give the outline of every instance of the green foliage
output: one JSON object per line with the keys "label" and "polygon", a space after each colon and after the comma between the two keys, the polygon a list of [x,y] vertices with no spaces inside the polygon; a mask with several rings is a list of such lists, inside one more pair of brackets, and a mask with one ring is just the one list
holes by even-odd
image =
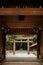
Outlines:
{"label": "green foliage", "polygon": [[29,43],[30,47],[33,43],[31,42]]}
{"label": "green foliage", "polygon": [[9,46],[7,45],[11,46],[12,44],[12,42],[6,41],[6,46]]}
{"label": "green foliage", "polygon": [[37,38],[33,38],[33,42],[36,43],[37,42]]}
{"label": "green foliage", "polygon": [[12,41],[18,36],[14,35],[7,35],[6,38],[7,36],[6,41],[10,42],[8,41]]}

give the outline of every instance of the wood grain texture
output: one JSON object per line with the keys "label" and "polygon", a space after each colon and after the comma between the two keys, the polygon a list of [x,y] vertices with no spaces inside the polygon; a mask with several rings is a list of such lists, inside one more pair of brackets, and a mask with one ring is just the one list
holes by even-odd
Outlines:
{"label": "wood grain texture", "polygon": [[43,8],[0,8],[0,15],[43,15]]}
{"label": "wood grain texture", "polygon": [[1,65],[40,65],[40,63],[38,62],[5,62]]}

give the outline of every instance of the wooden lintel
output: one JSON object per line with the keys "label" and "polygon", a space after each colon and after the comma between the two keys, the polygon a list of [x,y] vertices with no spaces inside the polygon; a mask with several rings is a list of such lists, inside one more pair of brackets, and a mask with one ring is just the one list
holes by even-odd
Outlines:
{"label": "wooden lintel", "polygon": [[0,8],[0,15],[43,15],[43,8]]}

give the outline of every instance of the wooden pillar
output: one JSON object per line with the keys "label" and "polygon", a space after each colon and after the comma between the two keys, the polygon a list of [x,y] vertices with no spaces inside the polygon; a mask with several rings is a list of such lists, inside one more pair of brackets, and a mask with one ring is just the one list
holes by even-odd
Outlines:
{"label": "wooden pillar", "polygon": [[29,39],[27,39],[27,51],[29,55],[30,50],[29,43]]}
{"label": "wooden pillar", "polygon": [[15,54],[15,41],[14,39],[13,48],[13,54]]}

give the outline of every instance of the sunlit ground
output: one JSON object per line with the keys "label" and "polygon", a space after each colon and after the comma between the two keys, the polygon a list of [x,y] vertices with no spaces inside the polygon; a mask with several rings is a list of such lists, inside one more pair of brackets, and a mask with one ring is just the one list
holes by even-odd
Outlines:
{"label": "sunlit ground", "polygon": [[37,60],[37,56],[32,52],[30,51],[29,55],[27,52],[28,51],[24,51],[20,50],[18,51],[16,51],[14,55],[13,52],[14,51],[6,51],[6,60],[16,60],[14,61],[19,60],[25,60],[23,61],[27,60],[25,61],[32,60]]}

